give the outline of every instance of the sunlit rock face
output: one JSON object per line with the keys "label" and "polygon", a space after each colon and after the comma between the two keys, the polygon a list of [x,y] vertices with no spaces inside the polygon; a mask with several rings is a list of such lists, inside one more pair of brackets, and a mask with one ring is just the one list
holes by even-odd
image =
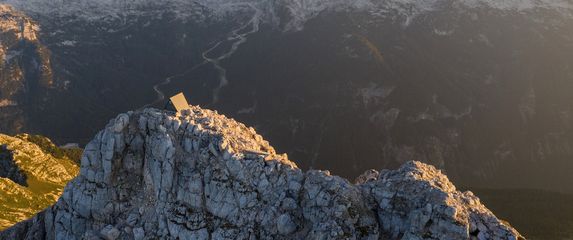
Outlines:
{"label": "sunlit rock face", "polygon": [[417,162],[410,162],[396,170],[368,171],[353,184],[326,171],[314,170],[303,172],[284,154],[277,154],[273,147],[251,128],[210,110],[193,107],[179,117],[172,113],[149,109],[121,114],[111,121],[86,147],[81,163],[80,175],[69,183],[57,203],[31,219],[0,233],[0,237],[19,239],[226,239],[482,239],[522,239],[517,231],[497,218],[471,192],[461,193],[437,168]]}
{"label": "sunlit rock face", "polygon": [[26,129],[27,119],[31,110],[43,107],[43,102],[46,97],[47,90],[53,88],[54,83],[50,61],[50,54],[46,47],[41,44],[38,38],[40,27],[36,22],[21,12],[8,5],[0,4],[0,117],[3,119],[0,122],[0,131],[11,133],[18,133]]}
{"label": "sunlit rock face", "polygon": [[[37,142],[30,141],[26,139],[27,135],[23,135],[18,137],[11,137],[6,135],[0,134],[0,229],[3,230],[21,221],[28,219],[45,208],[55,203],[62,193],[67,182],[75,177],[79,172],[79,167],[69,158],[60,156],[56,156],[46,148],[49,145],[42,145]],[[46,138],[42,138],[46,144],[52,144]],[[35,139],[41,139],[37,135]]]}

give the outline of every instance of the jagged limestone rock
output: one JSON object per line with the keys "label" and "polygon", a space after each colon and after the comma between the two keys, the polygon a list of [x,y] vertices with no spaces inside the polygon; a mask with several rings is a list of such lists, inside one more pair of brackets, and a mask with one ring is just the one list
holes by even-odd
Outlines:
{"label": "jagged limestone rock", "polygon": [[30,239],[451,239],[521,239],[517,231],[499,220],[470,193],[459,193],[443,174],[433,167],[413,161],[396,170],[370,171],[355,185],[326,171],[302,171],[284,155],[279,154],[251,128],[209,110],[193,107],[190,112],[177,117],[173,114],[151,109],[119,115],[87,145],[82,159],[80,175],[69,183],[58,202],[35,217],[0,233],[1,238]]}

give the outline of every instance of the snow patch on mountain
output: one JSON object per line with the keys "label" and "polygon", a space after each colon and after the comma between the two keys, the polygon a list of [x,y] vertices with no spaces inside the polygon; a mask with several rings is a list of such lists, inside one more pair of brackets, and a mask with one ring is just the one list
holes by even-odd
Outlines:
{"label": "snow patch on mountain", "polygon": [[[503,11],[514,11],[525,12],[540,9],[556,11],[567,16],[573,16],[573,3],[566,0],[389,0],[385,1],[365,0],[350,1],[344,0],[280,0],[276,1],[264,0],[199,0],[195,1],[183,0],[161,0],[157,1],[147,0],[100,0],[96,1],[82,0],[0,0],[0,3],[6,3],[14,6],[32,15],[51,16],[70,16],[91,21],[98,20],[105,20],[138,16],[148,16],[160,18],[165,11],[174,12],[179,19],[201,21],[208,20],[217,20],[251,11],[253,7],[263,11],[263,18],[266,23],[275,24],[280,23],[285,26],[285,30],[300,30],[308,20],[312,19],[324,12],[342,12],[357,11],[383,17],[391,14],[405,17],[406,21],[403,25],[409,25],[414,18],[421,14],[447,8],[469,9],[486,8]],[[278,13],[286,11],[288,16],[280,18]]]}
{"label": "snow patch on mountain", "polygon": [[570,11],[573,9],[573,5],[571,1],[561,0],[496,0],[462,0],[463,4],[470,7],[481,7],[485,6],[491,8],[501,10],[507,10],[526,11],[534,9],[544,9],[564,11]]}

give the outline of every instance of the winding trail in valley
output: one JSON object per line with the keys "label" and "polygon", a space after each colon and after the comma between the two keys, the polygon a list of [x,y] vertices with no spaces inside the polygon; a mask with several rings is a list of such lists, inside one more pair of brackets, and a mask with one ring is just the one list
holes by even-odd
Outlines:
{"label": "winding trail in valley", "polygon": [[[226,59],[230,57],[236,52],[240,45],[246,42],[248,36],[259,31],[259,27],[261,20],[262,11],[258,8],[252,4],[247,4],[254,10],[254,14],[250,20],[244,25],[236,29],[232,30],[230,37],[223,41],[219,42],[209,49],[202,54],[204,60],[212,64],[219,74],[219,84],[213,91],[212,105],[213,104],[217,103],[219,99],[219,94],[222,88],[229,84],[227,77],[227,70],[220,64],[222,60]],[[208,57],[208,54],[219,47],[219,46],[226,41],[231,41],[232,43],[230,50],[217,57]],[[240,32],[248,28],[251,27],[250,31],[241,34]]]}
{"label": "winding trail in valley", "polygon": [[[207,64],[212,64],[215,69],[218,73],[218,85],[213,89],[212,104],[218,103],[220,90],[228,85],[227,70],[221,65],[221,61],[231,57],[238,49],[242,44],[246,42],[248,36],[259,31],[259,26],[261,22],[262,11],[259,8],[252,4],[246,4],[254,11],[253,15],[248,22],[232,30],[227,38],[216,43],[210,48],[200,54],[204,60],[204,61],[181,73],[167,77],[161,82],[153,86],[153,89],[156,93],[157,97],[154,102],[145,106],[147,107],[165,100],[165,94],[160,87],[170,84],[173,79],[185,76],[187,74]],[[225,42],[231,42],[231,46],[228,51],[224,51],[221,55],[212,57],[209,54],[221,47]]]}
{"label": "winding trail in valley", "polygon": [[206,64],[208,62],[204,61],[200,63],[185,71],[185,72],[170,76],[166,78],[161,82],[153,86],[153,89],[156,93],[157,97],[155,101],[153,103],[145,105],[144,107],[148,107],[164,100],[165,99],[165,95],[161,89],[159,88],[162,86],[169,85],[174,78],[182,77],[187,74],[193,71]]}

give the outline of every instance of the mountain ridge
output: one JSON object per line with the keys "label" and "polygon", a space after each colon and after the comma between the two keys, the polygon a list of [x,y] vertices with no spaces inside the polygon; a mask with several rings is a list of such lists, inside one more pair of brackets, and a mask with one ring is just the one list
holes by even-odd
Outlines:
{"label": "mountain ridge", "polygon": [[73,1],[23,0],[2,0],[0,3],[10,4],[32,15],[40,15],[44,17],[63,16],[91,21],[100,20],[126,19],[132,16],[143,15],[148,16],[157,14],[156,18],[162,18],[161,12],[173,12],[181,19],[189,19],[201,22],[207,20],[220,20],[238,15],[253,8],[264,11],[264,18],[266,23],[283,25],[285,31],[294,31],[301,30],[306,22],[325,12],[340,12],[357,11],[367,13],[373,16],[383,16],[391,12],[398,12],[403,18],[406,27],[414,18],[423,13],[449,8],[466,9],[480,8],[518,13],[531,11],[544,10],[555,11],[563,15],[573,17],[573,3],[563,0],[507,0],[503,1],[487,0],[396,0],[384,1],[362,0],[356,1],[334,0],[299,0],[295,1],[273,0],[236,0],[232,1],[206,0],[197,1],[177,0],[152,1],[148,0],[114,1],[116,0],[96,1],[79,0]]}
{"label": "mountain ridge", "polygon": [[311,170],[303,173],[285,154],[277,154],[274,148],[251,128],[211,111],[191,105],[191,110],[176,117],[173,113],[150,109],[120,114],[86,146],[79,176],[68,183],[62,196],[56,204],[27,221],[18,224],[1,233],[0,237],[23,239],[155,239],[250,239],[254,238],[267,239],[450,239],[524,239],[519,233],[506,223],[498,219],[470,192],[461,193],[437,168],[418,162],[409,162],[396,170],[368,171],[358,178],[355,185],[326,171]]}

